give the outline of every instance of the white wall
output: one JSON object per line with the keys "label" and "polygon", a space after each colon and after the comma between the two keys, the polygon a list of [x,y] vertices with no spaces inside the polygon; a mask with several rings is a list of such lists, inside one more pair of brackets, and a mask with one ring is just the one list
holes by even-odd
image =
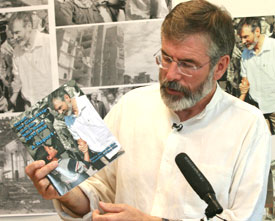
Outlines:
{"label": "white wall", "polygon": [[50,221],[48,220],[53,221],[61,221],[61,220],[58,215],[44,215],[40,216],[25,216],[9,217],[0,217],[0,221],[20,221],[18,220],[23,221]]}
{"label": "white wall", "polygon": [[[222,0],[209,0],[209,2],[222,6],[223,6],[230,12],[233,17],[258,16],[265,15],[274,15],[275,13],[275,1],[273,0]],[[186,0],[173,0],[173,6],[181,2],[188,1]]]}

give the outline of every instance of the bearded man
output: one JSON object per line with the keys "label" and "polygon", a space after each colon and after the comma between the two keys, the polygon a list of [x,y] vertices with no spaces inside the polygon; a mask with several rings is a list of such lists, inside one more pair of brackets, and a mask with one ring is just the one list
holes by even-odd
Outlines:
{"label": "bearded man", "polygon": [[[79,147],[84,143],[87,143],[92,156],[95,156],[103,151],[107,147],[109,146],[113,136],[106,128],[103,123],[101,118],[92,105],[86,96],[86,95],[71,97],[70,98],[69,94],[62,88],[55,91],[51,94],[51,99],[52,105],[55,111],[64,116],[65,123],[72,136],[77,142]],[[105,158],[106,158],[108,162],[118,153],[118,147],[106,154]],[[99,159],[98,161],[92,162],[95,169],[99,170],[106,165]]]}
{"label": "bearded man", "polygon": [[[175,162],[175,157],[184,152],[190,157],[210,182],[223,209],[219,217],[226,221],[247,220],[262,220],[266,194],[268,173],[270,165],[270,134],[261,112],[256,108],[224,92],[217,83],[227,69],[234,45],[234,32],[230,15],[224,10],[204,0],[192,0],[178,4],[166,17],[162,25],[161,36],[161,48],[155,56],[159,69],[159,84],[133,90],[122,97],[104,119],[125,150],[125,155],[61,198],[51,188],[50,184],[41,178],[57,165],[44,166],[40,161],[29,165],[26,170],[41,194],[48,199],[53,199],[60,216],[64,219],[73,220],[73,215],[85,220],[102,221],[106,220],[111,221],[165,221],[169,220],[196,221],[208,218],[205,214],[206,203],[199,198],[182,175]],[[172,127],[174,123],[181,125],[180,129]],[[39,178],[33,175],[39,173]]]}
{"label": "bearded man", "polygon": [[49,34],[42,33],[33,28],[32,12],[17,12],[12,15],[9,21],[9,29],[15,41],[15,46],[13,54],[13,67],[12,71],[14,75],[12,83],[13,93],[10,99],[11,102],[14,106],[19,95],[20,95],[23,101],[25,109],[34,104],[52,91],[53,82],[52,81],[50,49],[50,39]]}
{"label": "bearded man", "polygon": [[261,24],[259,18],[248,17],[241,20],[239,24],[239,34],[245,47],[246,47],[242,53],[241,64],[241,71],[242,83],[240,84],[241,94],[241,99],[244,100],[249,97],[249,100],[253,100],[265,116],[268,125],[272,134],[275,134],[275,91],[274,87],[275,83],[275,66],[274,62],[275,56],[275,39],[268,37],[267,35],[261,34]]}

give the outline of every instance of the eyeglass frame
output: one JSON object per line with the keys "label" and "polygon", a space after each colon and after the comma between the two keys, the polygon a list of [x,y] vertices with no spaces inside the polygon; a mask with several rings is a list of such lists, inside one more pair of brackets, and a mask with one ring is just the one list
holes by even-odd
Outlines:
{"label": "eyeglass frame", "polygon": [[[177,64],[177,68],[179,73],[186,76],[191,77],[194,75],[192,74],[188,74],[184,72],[179,68],[183,66],[181,65],[187,63],[184,61],[177,61],[175,60],[171,57],[167,55],[163,54],[162,50],[160,49],[153,55],[156,59],[156,62],[160,69],[168,70],[172,62],[175,62]],[[188,69],[191,69],[187,72],[192,71],[196,71],[200,69],[206,65],[207,64],[211,62],[211,58],[209,61],[201,65],[197,66],[195,64],[193,65],[186,65],[189,67],[183,67]],[[167,57],[170,61],[170,64],[169,62],[168,67],[164,67],[162,63],[162,56],[163,56]]]}

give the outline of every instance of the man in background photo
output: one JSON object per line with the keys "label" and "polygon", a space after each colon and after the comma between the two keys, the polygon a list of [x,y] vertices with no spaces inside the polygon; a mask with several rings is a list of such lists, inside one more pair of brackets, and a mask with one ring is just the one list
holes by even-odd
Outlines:
{"label": "man in background photo", "polygon": [[104,103],[102,101],[98,100],[98,94],[97,92],[93,92],[88,96],[90,97],[90,101],[98,113],[101,117],[103,120],[104,118],[105,117],[107,113]]}
{"label": "man in background photo", "polygon": [[247,98],[257,106],[261,110],[265,117],[269,127],[272,134],[275,134],[275,64],[275,39],[271,38],[266,35],[262,34],[261,30],[261,26],[260,19],[256,17],[248,17],[241,20],[239,24],[239,34],[243,44],[246,48],[244,50],[242,54],[241,63],[241,71],[242,81],[240,85],[241,93],[242,93],[241,98],[243,101]]}
{"label": "man in background photo", "polygon": [[51,68],[50,45],[50,41],[49,34],[42,33],[35,29],[33,29],[32,12],[26,11],[28,12],[17,12],[12,15],[9,21],[9,29],[11,32],[16,43],[13,53],[13,72],[14,78],[12,83],[13,93],[9,100],[15,105],[18,97],[20,95],[24,102],[25,109],[44,97],[52,91],[52,75]]}
{"label": "man in background photo", "polygon": [[107,90],[105,105],[107,113],[111,110],[111,109],[116,103],[116,98],[113,92],[108,92]]}
{"label": "man in background photo", "polygon": [[[112,134],[106,128],[103,124],[102,120],[85,95],[81,96],[70,97],[68,93],[64,90],[58,89],[51,94],[51,99],[52,105],[55,111],[64,116],[65,123],[73,137],[77,141],[78,145],[83,141],[86,142],[91,152],[91,157],[99,155],[106,148],[110,145]],[[108,153],[103,157],[92,163],[95,169],[100,169],[105,166],[105,162],[108,163],[115,157],[118,152],[118,147]]]}

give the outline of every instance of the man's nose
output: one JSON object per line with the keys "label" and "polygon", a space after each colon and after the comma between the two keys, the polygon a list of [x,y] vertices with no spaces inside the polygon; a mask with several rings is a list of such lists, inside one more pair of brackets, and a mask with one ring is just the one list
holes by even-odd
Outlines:
{"label": "man's nose", "polygon": [[171,63],[168,69],[167,68],[166,79],[170,81],[179,80],[182,78],[182,74],[179,72],[178,65],[175,61],[172,62]]}

